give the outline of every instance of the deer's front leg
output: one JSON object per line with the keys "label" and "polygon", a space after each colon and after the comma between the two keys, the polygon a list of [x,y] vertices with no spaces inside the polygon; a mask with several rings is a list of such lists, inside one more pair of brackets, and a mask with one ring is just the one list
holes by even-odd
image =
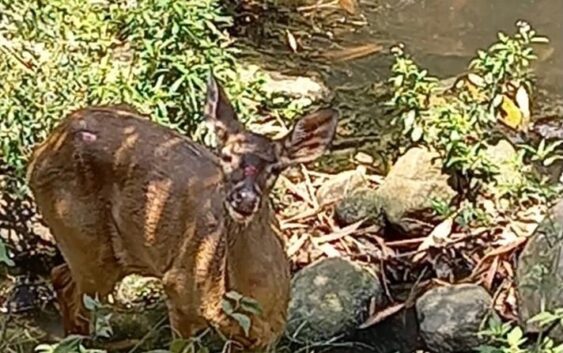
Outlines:
{"label": "deer's front leg", "polygon": [[184,338],[188,338],[193,336],[203,329],[207,327],[208,325],[199,312],[199,300],[196,295],[195,286],[186,273],[178,271],[171,271],[163,277],[163,283],[167,298],[167,304],[170,324],[174,334]]}

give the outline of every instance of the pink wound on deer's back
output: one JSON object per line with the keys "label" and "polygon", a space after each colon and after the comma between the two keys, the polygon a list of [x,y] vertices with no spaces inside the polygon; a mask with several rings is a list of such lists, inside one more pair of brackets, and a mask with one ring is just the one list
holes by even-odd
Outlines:
{"label": "pink wound on deer's back", "polygon": [[253,176],[257,174],[257,168],[251,165],[249,165],[244,167],[244,175],[247,176]]}
{"label": "pink wound on deer's back", "polygon": [[93,142],[97,140],[97,138],[96,134],[90,132],[84,131],[80,131],[78,134],[81,140],[87,142]]}

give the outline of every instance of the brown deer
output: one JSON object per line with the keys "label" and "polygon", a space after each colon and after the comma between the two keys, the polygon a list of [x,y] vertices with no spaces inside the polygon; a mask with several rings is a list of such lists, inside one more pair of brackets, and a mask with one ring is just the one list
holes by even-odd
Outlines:
{"label": "brown deer", "polygon": [[[51,272],[59,301],[66,333],[88,334],[89,323],[82,299],[84,294],[106,296],[112,291],[117,281],[132,273],[161,278],[164,287],[171,326],[182,338],[191,336],[210,325],[250,350],[265,347],[278,340],[285,327],[289,293],[290,272],[283,241],[275,230],[277,224],[270,206],[268,195],[279,173],[293,164],[313,161],[324,153],[335,135],[338,113],[332,109],[322,109],[300,118],[284,138],[273,140],[246,130],[237,119],[234,109],[220,84],[210,74],[203,116],[213,125],[218,143],[218,154],[142,116],[132,109],[115,106],[94,106],[75,111],[65,118],[33,153],[28,169],[28,181],[41,215],[50,229],[66,261]],[[250,333],[246,336],[239,325],[222,311],[223,296],[229,291],[235,291],[258,302],[262,313],[252,315]]]}

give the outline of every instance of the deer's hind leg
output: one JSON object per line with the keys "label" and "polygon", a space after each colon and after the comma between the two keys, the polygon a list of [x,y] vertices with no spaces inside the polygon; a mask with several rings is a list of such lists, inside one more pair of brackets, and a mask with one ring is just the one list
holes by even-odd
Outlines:
{"label": "deer's hind leg", "polygon": [[52,280],[63,319],[63,323],[65,334],[81,334],[86,335],[90,333],[90,314],[86,309],[83,302],[85,296],[104,298],[113,291],[115,285],[123,276],[119,265],[115,259],[106,257],[94,248],[86,247],[85,250],[91,253],[73,252],[69,254],[67,262],[54,268],[51,273]]}
{"label": "deer's hind leg", "polygon": [[115,285],[123,276],[123,270],[114,255],[111,241],[112,223],[107,221],[106,208],[94,200],[88,199],[82,199],[71,195],[71,191],[62,191],[58,190],[57,195],[52,195],[44,199],[56,201],[41,203],[41,197],[37,198],[41,213],[49,227],[66,262],[53,269],[51,275],[63,319],[65,334],[89,334],[89,314],[83,303],[84,294],[93,297],[97,295],[102,299],[113,290]]}
{"label": "deer's hind leg", "polygon": [[65,263],[54,268],[51,272],[51,277],[54,289],[56,293],[59,306],[63,320],[63,326],[65,335],[72,334],[70,333],[85,335],[89,334],[89,316],[82,304],[79,291],[73,279],[69,266]]}

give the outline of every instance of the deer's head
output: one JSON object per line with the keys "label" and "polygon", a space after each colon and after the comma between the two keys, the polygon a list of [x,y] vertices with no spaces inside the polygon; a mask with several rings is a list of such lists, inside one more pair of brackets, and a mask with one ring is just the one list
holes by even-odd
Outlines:
{"label": "deer's head", "polygon": [[212,123],[217,137],[219,152],[226,185],[226,194],[225,205],[230,215],[236,222],[243,223],[249,222],[257,212],[276,180],[281,171],[294,164],[310,162],[321,156],[327,149],[335,134],[338,117],[337,111],[330,109],[322,109],[302,117],[296,121],[288,134],[280,139],[273,140],[261,135],[248,131],[238,120],[233,107],[220,84],[210,74],[208,82],[206,101],[204,113],[206,118]]}

